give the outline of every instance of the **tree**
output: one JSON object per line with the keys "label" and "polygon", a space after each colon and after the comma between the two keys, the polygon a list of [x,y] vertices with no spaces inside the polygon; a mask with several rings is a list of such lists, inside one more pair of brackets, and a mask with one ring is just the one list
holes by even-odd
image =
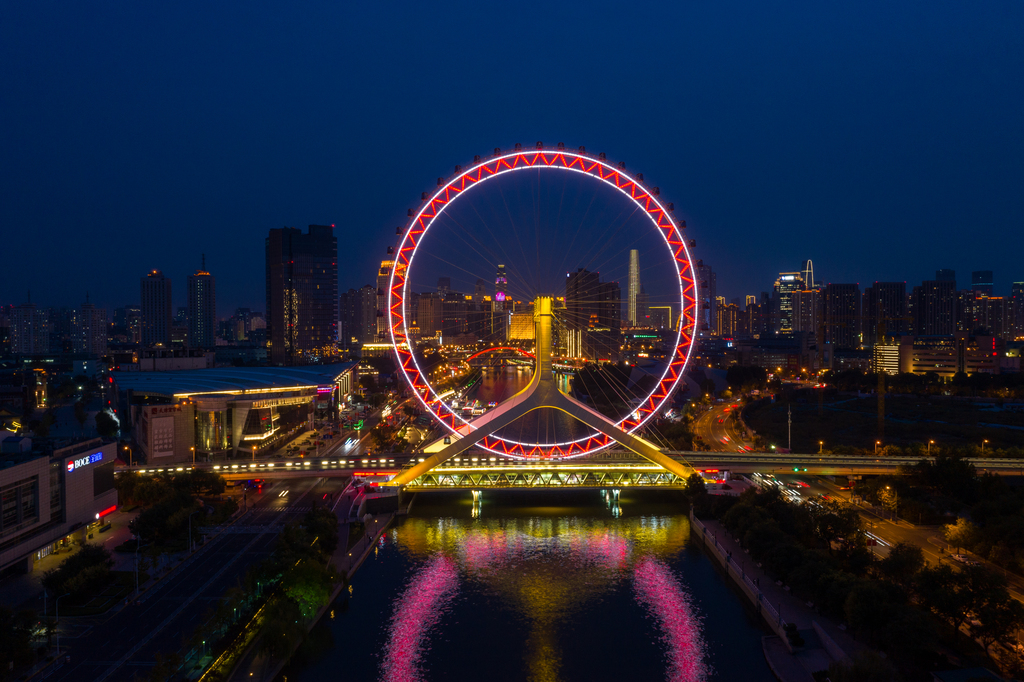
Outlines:
{"label": "tree", "polygon": [[873,651],[865,651],[855,655],[852,661],[848,664],[836,661],[829,666],[829,679],[833,682],[895,682],[898,678],[897,673],[893,665],[879,654]]}
{"label": "tree", "polygon": [[924,555],[920,548],[912,544],[904,542],[899,542],[890,549],[889,555],[877,564],[877,570],[880,576],[905,589],[912,585],[917,574],[925,565]]}
{"label": "tree", "polygon": [[945,538],[948,543],[957,547],[958,554],[961,547],[969,547],[973,545],[978,535],[978,528],[971,522],[963,518],[959,518],[956,523],[943,526],[943,533]]}
{"label": "tree", "polygon": [[993,598],[979,609],[977,613],[981,626],[973,630],[981,640],[987,653],[995,642],[1006,643],[1015,640],[1016,631],[1024,624],[1024,606],[1013,598],[1007,593]]}
{"label": "tree", "polygon": [[685,494],[692,499],[706,493],[706,485],[702,476],[697,473],[692,473],[687,479],[686,483]]}
{"label": "tree", "polygon": [[95,418],[96,428],[98,435],[107,439],[116,437],[119,430],[119,426],[117,420],[104,410],[102,410],[97,413]]}
{"label": "tree", "polygon": [[876,634],[882,630],[892,617],[893,609],[893,604],[885,590],[877,583],[873,581],[862,581],[852,589],[846,599],[844,610],[847,622],[854,631],[865,634],[870,640],[874,640]]}

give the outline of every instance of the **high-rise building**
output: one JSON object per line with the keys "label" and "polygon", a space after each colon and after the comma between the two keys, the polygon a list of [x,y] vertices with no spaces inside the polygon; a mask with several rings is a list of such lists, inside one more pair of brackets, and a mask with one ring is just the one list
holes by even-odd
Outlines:
{"label": "high-rise building", "polygon": [[337,240],[333,233],[333,226],[309,225],[307,234],[296,228],[271,229],[265,241],[266,259],[267,334],[271,361],[275,364],[311,364],[336,353],[338,333]]}
{"label": "high-rise building", "polygon": [[205,253],[202,257],[201,269],[188,277],[188,335],[189,345],[194,348],[212,349],[216,344],[216,307],[215,278],[205,269]]}
{"label": "high-rise building", "polygon": [[715,300],[717,293],[716,275],[710,266],[699,260],[696,266],[698,303],[698,307],[696,324],[698,332],[710,333],[715,319]]}
{"label": "high-rise building", "polygon": [[640,326],[648,326],[651,324],[650,315],[650,303],[649,296],[646,292],[643,285],[641,284],[639,293],[637,297],[637,324]]}
{"label": "high-rise building", "polygon": [[420,334],[423,339],[436,336],[437,332],[442,332],[443,310],[444,299],[442,295],[432,292],[420,294],[417,313],[417,323],[420,330]]}
{"label": "high-rise building", "polygon": [[443,338],[455,336],[467,332],[467,303],[464,295],[458,292],[449,291],[444,294],[438,293],[442,298],[442,311],[441,330]]}
{"label": "high-rise building", "polygon": [[495,293],[494,298],[495,310],[500,310],[505,308],[505,304],[508,298],[508,281],[504,264],[498,264],[495,282]]}
{"label": "high-rise building", "polygon": [[716,310],[716,327],[715,332],[719,337],[732,338],[737,335],[739,328],[739,306],[733,303],[719,305]]}
{"label": "high-rise building", "polygon": [[440,295],[444,296],[451,291],[451,277],[439,277],[437,285],[437,291]]}
{"label": "high-rise building", "polygon": [[596,313],[599,287],[599,274],[581,268],[574,272],[567,273],[565,294],[566,318],[566,329],[584,329],[588,327],[591,315]]}
{"label": "high-rise building", "polygon": [[772,303],[774,322],[774,331],[778,334],[791,334],[793,330],[793,307],[792,296],[794,292],[803,290],[807,288],[801,272],[783,272],[775,282]]}
{"label": "high-rise building", "polygon": [[639,326],[638,297],[640,293],[639,266],[639,251],[635,249],[629,251],[627,316],[629,326]]}
{"label": "high-rise building", "polygon": [[914,287],[914,294],[912,298],[914,330],[914,335],[934,335],[951,336],[956,330],[957,298],[955,286],[955,281],[945,280],[924,281],[920,287]]}
{"label": "high-rise building", "polygon": [[884,337],[898,337],[908,334],[910,329],[907,307],[906,282],[874,282],[872,286],[865,288],[863,300],[863,319],[862,328],[864,341],[870,343],[881,342]]}
{"label": "high-rise building", "polygon": [[483,310],[484,303],[487,296],[486,290],[487,286],[487,282],[482,279],[477,279],[474,289],[473,300],[478,309]]}
{"label": "high-rise building", "polygon": [[49,341],[48,318],[46,311],[37,309],[29,297],[28,301],[14,308],[11,317],[11,350],[13,354],[23,355],[44,354],[49,351]]}
{"label": "high-rise building", "polygon": [[974,271],[972,274],[972,290],[978,293],[991,297],[994,295],[994,282],[993,271]]}
{"label": "high-rise building", "polygon": [[955,330],[972,333],[978,327],[980,313],[979,306],[986,297],[972,289],[965,289],[955,293]]}
{"label": "high-rise building", "polygon": [[606,328],[616,332],[620,331],[622,318],[621,313],[621,291],[618,282],[600,282],[598,286],[598,303],[597,320],[599,328]]}
{"label": "high-rise building", "polygon": [[858,347],[860,343],[860,317],[861,297],[858,284],[842,284],[830,283],[825,287],[824,300],[824,334],[825,342],[831,344],[836,349],[853,349]]}
{"label": "high-rise building", "polygon": [[935,281],[950,282],[956,282],[955,270],[951,269],[940,269],[936,271]]}
{"label": "high-rise building", "polygon": [[1024,282],[1014,282],[1011,288],[1010,311],[1013,338],[1017,340],[1024,340]]}
{"label": "high-rise building", "polygon": [[75,318],[75,326],[73,334],[75,352],[97,357],[105,355],[107,350],[107,313],[106,309],[95,307],[91,302],[87,292],[86,302],[82,305]]}
{"label": "high-rise building", "polygon": [[650,314],[650,325],[658,329],[672,329],[673,311],[671,306],[652,306],[649,308]]}
{"label": "high-rise building", "polygon": [[141,327],[140,342],[143,347],[149,347],[158,344],[170,347],[171,341],[172,315],[171,280],[165,277],[161,271],[153,270],[141,279]]}
{"label": "high-rise building", "polygon": [[979,296],[977,303],[977,327],[984,329],[986,334],[1008,340],[1013,340],[1011,315],[1009,302],[1005,297],[990,296]]}
{"label": "high-rise building", "polygon": [[745,295],[745,302],[744,307],[749,307],[749,306],[757,304],[757,297],[753,295]]}
{"label": "high-rise building", "polygon": [[794,290],[791,295],[792,307],[792,323],[794,332],[809,332],[817,335],[821,313],[821,291],[817,289]]}
{"label": "high-rise building", "polygon": [[389,323],[389,312],[387,308],[389,299],[388,290],[390,283],[391,272],[395,262],[391,259],[384,259],[381,263],[377,277],[377,287],[376,342],[387,342],[389,335],[388,325]]}

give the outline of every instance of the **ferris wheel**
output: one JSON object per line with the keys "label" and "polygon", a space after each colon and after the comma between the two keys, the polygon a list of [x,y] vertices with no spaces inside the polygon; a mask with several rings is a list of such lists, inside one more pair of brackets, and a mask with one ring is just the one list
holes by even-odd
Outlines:
{"label": "ferris wheel", "polygon": [[[420,207],[410,210],[407,224],[398,230],[401,239],[393,250],[394,260],[386,293],[388,332],[402,380],[417,398],[422,407],[455,438],[472,429],[472,417],[450,405],[415,350],[408,303],[414,294],[412,287],[428,234],[454,205],[471,201],[478,188],[496,179],[532,170],[545,177],[559,172],[586,179],[587,190],[598,193],[611,190],[629,200],[648,232],[654,236],[667,267],[661,279],[669,292],[666,296],[677,316],[666,335],[664,359],[642,392],[630,398],[630,410],[609,420],[620,430],[634,435],[665,408],[685,372],[693,350],[697,315],[696,271],[690,251],[693,243],[682,236],[685,222],[673,219],[673,204],[661,201],[659,188],[645,186],[642,175],[629,175],[624,164],[612,164],[602,155],[588,154],[583,147],[573,152],[561,144],[552,149],[537,143],[535,148],[524,150],[518,143],[512,151],[495,150],[486,160],[477,156],[468,168],[455,167],[454,175],[446,179],[438,178],[436,191],[422,193]],[[477,446],[495,455],[524,459],[567,459],[590,454],[609,447],[614,441],[602,433],[592,431],[570,437],[545,440],[511,434],[491,434],[480,440]]]}

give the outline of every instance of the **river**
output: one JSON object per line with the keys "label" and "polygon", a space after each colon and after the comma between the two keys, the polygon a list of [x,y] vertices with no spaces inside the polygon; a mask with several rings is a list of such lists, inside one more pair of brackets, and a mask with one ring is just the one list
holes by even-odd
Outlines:
{"label": "river", "polygon": [[486,491],[475,506],[469,492],[419,494],[411,514],[395,523],[354,577],[350,592],[338,599],[285,675],[292,682],[335,680],[437,681],[482,679],[488,682],[591,682],[597,680],[734,680],[769,682],[774,679],[761,654],[762,626],[701,549],[690,541],[689,523],[676,493],[665,491],[623,491],[617,505],[610,495],[595,491]]}

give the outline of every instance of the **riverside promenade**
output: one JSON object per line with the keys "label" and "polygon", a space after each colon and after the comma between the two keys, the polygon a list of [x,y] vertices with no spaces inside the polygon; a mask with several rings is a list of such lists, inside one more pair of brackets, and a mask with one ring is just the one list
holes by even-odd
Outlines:
{"label": "riverside promenade", "polygon": [[[828,668],[833,661],[848,662],[853,654],[864,649],[852,636],[816,612],[811,604],[803,601],[791,593],[787,586],[776,583],[749,555],[718,521],[710,520],[703,521],[696,518],[691,508],[690,515],[692,535],[718,563],[775,634],[763,638],[762,643],[765,657],[774,674],[783,682],[813,682],[812,673]],[[786,623],[794,624],[804,642],[803,646],[793,648],[785,631]]]}

